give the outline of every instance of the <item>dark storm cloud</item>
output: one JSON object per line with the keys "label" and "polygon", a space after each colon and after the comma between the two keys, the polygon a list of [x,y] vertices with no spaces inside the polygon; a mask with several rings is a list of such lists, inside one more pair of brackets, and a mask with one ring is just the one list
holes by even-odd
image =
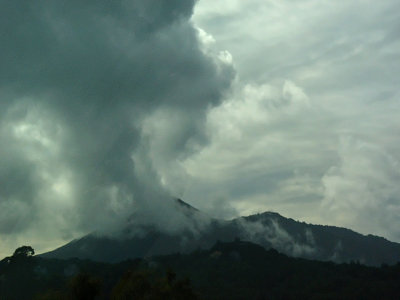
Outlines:
{"label": "dark storm cloud", "polygon": [[[206,111],[211,106],[219,103],[223,92],[229,86],[234,73],[231,67],[202,52],[197,32],[190,22],[194,1],[158,1],[154,0],[112,1],[17,1],[2,1],[0,9],[0,114],[1,118],[0,145],[0,212],[0,233],[7,234],[38,226],[54,226],[66,231],[72,231],[78,228],[85,230],[108,226],[141,209],[150,214],[152,204],[162,206],[168,196],[156,167],[173,167],[173,162],[204,143],[203,126]],[[157,126],[157,122],[163,122],[163,126]]]}

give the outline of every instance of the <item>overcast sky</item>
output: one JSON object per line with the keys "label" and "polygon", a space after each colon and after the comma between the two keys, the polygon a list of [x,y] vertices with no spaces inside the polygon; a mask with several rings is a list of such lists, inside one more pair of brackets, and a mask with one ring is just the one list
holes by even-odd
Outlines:
{"label": "overcast sky", "polygon": [[[202,0],[196,8],[193,21],[208,34],[208,39],[216,48],[230,52],[237,74],[234,91],[223,104],[215,108],[208,114],[207,127],[212,143],[184,162],[188,171],[195,179],[186,191],[187,199],[195,199],[200,204],[225,208],[228,215],[234,208],[240,215],[266,210],[274,210],[286,216],[311,222],[349,227],[364,233],[376,233],[400,242],[400,164],[400,118],[400,58],[400,5],[398,1],[387,0],[381,1],[316,1],[308,0],[290,1],[232,0],[220,1]],[[202,202],[201,197],[209,200]]]}
{"label": "overcast sky", "polygon": [[400,242],[400,84],[400,3],[396,0],[369,1],[261,0],[200,0],[195,7],[193,1],[126,0],[116,1],[37,1],[15,0],[0,3],[0,256],[10,255],[17,246],[30,243],[38,252],[51,249],[92,230],[107,230],[118,228],[134,212],[173,231],[179,220],[171,221],[168,202],[171,197],[179,197],[213,216],[227,218],[270,210],[306,222],[344,226],[363,233],[373,233]]}

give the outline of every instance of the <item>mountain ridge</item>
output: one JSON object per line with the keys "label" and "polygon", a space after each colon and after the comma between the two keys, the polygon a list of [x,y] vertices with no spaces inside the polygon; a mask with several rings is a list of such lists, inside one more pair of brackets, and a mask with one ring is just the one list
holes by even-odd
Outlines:
{"label": "mountain ridge", "polygon": [[[118,262],[123,260],[176,253],[188,253],[197,249],[208,249],[218,241],[228,242],[237,239],[253,242],[267,249],[273,248],[289,256],[324,261],[331,261],[339,263],[355,261],[368,265],[395,264],[400,261],[400,244],[388,240],[382,237],[360,234],[350,229],[334,226],[309,224],[284,217],[275,212],[266,212],[237,218],[227,221],[208,217],[204,220],[204,215],[201,211],[180,199],[175,199],[177,213],[184,214],[187,219],[195,225],[192,229],[185,229],[179,232],[172,233],[163,231],[154,227],[138,227],[130,228],[132,232],[140,230],[141,234],[116,238],[109,236],[100,236],[93,233],[72,241],[54,250],[40,255],[46,258],[58,258],[65,259],[74,257],[106,262]],[[200,226],[195,222],[206,222]]]}

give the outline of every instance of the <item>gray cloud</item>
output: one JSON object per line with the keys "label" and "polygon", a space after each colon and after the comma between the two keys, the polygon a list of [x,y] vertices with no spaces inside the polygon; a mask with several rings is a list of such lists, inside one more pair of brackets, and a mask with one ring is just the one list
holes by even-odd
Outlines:
{"label": "gray cloud", "polygon": [[[322,110],[294,83],[288,81],[274,85],[239,85],[232,98],[210,111],[207,121],[207,131],[210,136],[211,143],[200,152],[186,160],[184,165],[195,183],[185,194],[201,204],[207,198],[221,199],[220,194],[224,193],[226,201],[243,214],[247,214],[272,209],[281,212],[283,207],[291,206],[300,212],[318,199],[322,198],[323,193],[320,180],[326,169],[336,162],[336,148],[330,145],[333,135],[328,127],[320,128],[320,132],[313,131],[329,118],[330,114]],[[333,147],[321,151],[321,144]],[[305,206],[298,205],[300,200]]]}
{"label": "gray cloud", "polygon": [[400,217],[400,205],[398,196],[400,191],[398,184],[400,177],[400,162],[380,147],[350,137],[342,138],[340,149],[340,161],[337,166],[331,167],[323,177],[322,181],[324,186],[324,198],[322,204],[324,218],[328,221],[353,227],[362,233],[374,232],[392,239],[399,240],[400,232],[397,221]]}
{"label": "gray cloud", "polygon": [[[60,232],[67,238],[86,230],[113,228],[134,212],[140,212],[152,219],[151,211],[165,210],[165,201],[171,194],[157,168],[174,169],[179,159],[194,151],[207,141],[203,131],[206,110],[221,102],[221,95],[229,86],[234,74],[233,68],[210,53],[205,53],[197,32],[190,22],[194,1],[142,1],[41,1],[36,3],[21,0],[2,3],[0,27],[0,95],[1,101],[0,154],[0,207],[1,240],[6,240],[8,234],[24,237],[40,244],[42,240],[56,239]],[[3,252],[8,247],[2,242]]]}
{"label": "gray cloud", "polygon": [[[383,235],[399,242],[397,209],[400,199],[396,194],[397,178],[400,144],[398,140],[399,125],[397,121],[400,110],[398,82],[400,45],[398,32],[400,16],[398,0],[353,2],[348,1],[322,2],[309,0],[289,1],[218,1],[202,0],[195,9],[194,22],[213,37],[215,47],[229,49],[238,72],[235,89],[223,104],[211,110],[206,121],[212,143],[200,152],[185,161],[185,168],[192,177],[193,184],[186,190],[186,198],[200,204],[206,199],[216,202],[227,202],[242,215],[269,210],[277,211],[286,216],[310,222],[349,227],[362,232]],[[355,146],[344,147],[342,140],[347,137],[378,150],[366,153]],[[354,183],[353,189],[345,189],[345,183],[350,180]],[[357,167],[350,161],[365,158]],[[353,167],[366,170],[362,172],[347,171]],[[371,215],[374,221],[366,223]]]}

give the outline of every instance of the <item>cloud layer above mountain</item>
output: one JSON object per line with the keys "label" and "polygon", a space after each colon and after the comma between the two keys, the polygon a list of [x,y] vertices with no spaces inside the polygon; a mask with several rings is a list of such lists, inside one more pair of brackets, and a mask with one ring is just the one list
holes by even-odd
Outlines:
{"label": "cloud layer above mountain", "polygon": [[185,199],[201,204],[218,215],[248,214],[268,210],[273,210],[290,217],[310,222],[346,226],[361,232],[379,234],[400,242],[400,200],[398,189],[400,150],[399,134],[400,96],[399,89],[400,59],[400,4],[396,1],[336,1],[332,2],[308,0],[292,1],[257,0],[241,1],[216,1],[203,0],[195,7],[194,22],[208,33],[208,39],[216,47],[229,50],[238,75],[233,92],[223,104],[215,108],[207,116],[207,131],[212,142],[200,152],[186,160],[185,166],[194,179],[192,185],[187,190]]}

